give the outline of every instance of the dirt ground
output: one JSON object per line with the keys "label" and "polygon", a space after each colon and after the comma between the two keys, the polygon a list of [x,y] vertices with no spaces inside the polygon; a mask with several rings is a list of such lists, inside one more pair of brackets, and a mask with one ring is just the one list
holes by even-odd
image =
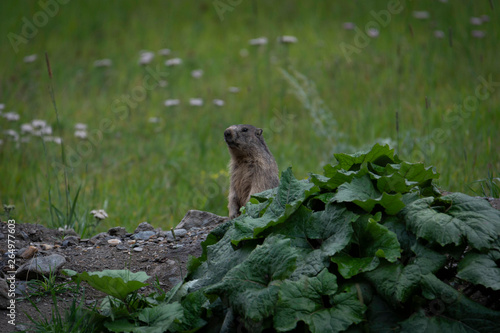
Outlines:
{"label": "dirt ground", "polygon": [[[34,246],[40,249],[34,256],[44,256],[56,253],[63,256],[67,261],[62,268],[69,269],[79,272],[88,271],[101,271],[107,269],[129,269],[133,272],[144,271],[151,277],[147,282],[152,284],[157,278],[163,290],[169,290],[186,275],[186,266],[189,255],[196,256],[201,255],[201,243],[216,225],[211,225],[200,228],[194,228],[174,240],[165,236],[165,232],[160,229],[153,230],[155,234],[146,240],[133,240],[135,233],[130,233],[112,236],[104,232],[89,239],[80,239],[76,236],[66,235],[64,231],[52,230],[37,224],[17,224],[15,230],[16,250]],[[0,332],[15,332],[31,323],[26,315],[50,317],[53,310],[53,303],[50,295],[34,298],[40,313],[36,311],[31,303],[18,294],[15,306],[16,315],[15,320],[18,329],[9,323],[8,310],[0,310]],[[85,289],[85,303],[90,306],[102,299],[105,295],[82,282],[79,292],[69,291],[59,294],[57,307],[62,314],[70,305],[74,298],[81,299],[83,285]],[[7,253],[8,249],[8,226],[5,222],[0,224],[0,250],[2,254]],[[0,270],[5,274],[10,270],[8,266],[8,256],[2,255],[0,262]],[[16,278],[16,287],[19,292],[26,289],[28,280]],[[15,256],[16,269],[30,260]],[[111,238],[123,240],[120,246],[112,246],[106,241]],[[141,292],[145,294],[155,291],[151,285]],[[58,281],[63,282],[70,280],[61,274]],[[73,282],[69,285],[75,286]]]}
{"label": "dirt ground", "polygon": [[[52,230],[37,224],[20,224],[15,227],[15,248],[19,250],[33,245],[40,249],[35,255],[44,256],[55,253],[63,256],[67,260],[62,268],[71,269],[78,272],[89,271],[99,271],[107,269],[129,269],[134,272],[143,271],[152,277],[147,281],[152,284],[157,278],[163,290],[168,290],[183,278],[186,272],[186,266],[189,255],[196,256],[201,255],[201,242],[216,225],[212,223],[203,227],[190,229],[184,234],[173,239],[168,237],[164,231],[149,226],[149,232],[154,231],[154,235],[144,240],[133,240],[135,233],[128,233],[123,229],[108,233],[102,233],[89,239],[79,239],[78,235],[56,230]],[[16,295],[17,299],[15,305],[16,316],[15,321],[17,328],[8,323],[7,310],[0,310],[0,327],[2,332],[15,332],[24,325],[31,324],[26,315],[36,316],[41,315],[49,319],[54,308],[51,296],[36,297],[35,301],[40,311],[38,315],[31,303],[26,300],[20,299],[21,295]],[[4,221],[0,226],[0,250],[2,255],[0,262],[0,271],[5,274],[9,270],[8,263],[8,258],[5,254],[8,249],[8,226]],[[59,294],[57,307],[61,313],[69,307],[74,298],[81,298],[81,287],[79,292],[69,291]],[[85,287],[85,302],[89,306],[99,301],[105,295],[83,283]],[[26,280],[16,279],[16,286],[19,291],[26,289]],[[107,241],[112,238],[119,239],[123,242],[118,246],[112,246]],[[16,257],[16,268],[31,260]],[[489,200],[493,207],[500,210],[500,199]],[[147,294],[153,291],[153,286],[148,286],[143,292]],[[63,282],[68,281],[66,277],[60,277],[59,281]]]}

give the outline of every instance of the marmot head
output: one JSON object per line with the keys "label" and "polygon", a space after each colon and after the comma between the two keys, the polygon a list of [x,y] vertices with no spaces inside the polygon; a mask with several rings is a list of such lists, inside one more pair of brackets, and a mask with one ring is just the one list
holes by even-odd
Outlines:
{"label": "marmot head", "polygon": [[264,152],[264,151],[269,152],[269,151],[262,135],[263,130],[250,125],[232,125],[224,131],[224,139],[231,153],[236,156],[244,155],[249,156],[255,155]]}

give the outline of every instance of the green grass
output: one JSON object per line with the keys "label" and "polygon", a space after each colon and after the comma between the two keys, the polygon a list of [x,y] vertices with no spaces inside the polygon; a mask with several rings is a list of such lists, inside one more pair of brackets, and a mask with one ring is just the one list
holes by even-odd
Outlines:
{"label": "green grass", "polygon": [[[51,202],[62,211],[68,206],[66,198],[74,199],[80,185],[75,221],[66,221],[79,231],[90,230],[92,209],[105,209],[110,217],[97,225],[99,231],[118,224],[132,231],[139,222],[146,221],[166,229],[176,224],[189,209],[207,210],[222,215],[227,214],[226,199],[229,184],[227,166],[229,158],[221,133],[231,124],[248,123],[264,128],[264,134],[281,170],[291,165],[298,177],[305,178],[310,171],[320,173],[323,165],[331,160],[334,152],[353,152],[383,140],[390,141],[404,159],[434,165],[441,174],[439,185],[446,190],[473,194],[474,181],[499,175],[500,163],[498,156],[500,86],[494,86],[488,97],[477,102],[472,111],[460,112],[456,105],[471,101],[480,82],[478,76],[500,82],[498,8],[492,10],[488,1],[464,1],[459,4],[430,1],[405,1],[402,13],[391,15],[390,24],[380,29],[380,35],[347,60],[340,46],[344,43],[353,45],[355,32],[342,29],[342,22],[352,21],[361,28],[374,19],[370,12],[387,9],[388,1],[343,3],[290,1],[285,2],[243,1],[220,19],[212,1],[149,1],[145,4],[129,1],[99,3],[75,1],[60,6],[58,13],[15,53],[6,36],[11,32],[21,35],[24,16],[30,21],[41,8],[36,0],[23,3],[8,1],[0,3],[0,29],[2,52],[0,71],[0,102],[6,105],[4,112],[16,111],[22,119],[12,123],[0,117],[0,130],[14,129],[19,132],[21,124],[37,119],[47,120],[57,135],[63,138],[67,155],[69,194],[61,171],[61,149],[56,143],[47,142],[45,152],[40,139],[33,137],[30,142],[17,144],[4,135],[0,151],[0,199],[3,204],[14,204],[16,221],[52,225],[48,193],[51,188]],[[173,57],[183,58],[183,65],[166,68],[163,56],[156,56],[148,68],[156,72],[155,77],[169,82],[166,87],[154,86],[147,68],[138,65],[140,49],[155,51],[170,47]],[[44,56],[45,51],[49,55],[60,122],[58,126],[49,91],[49,82]],[[79,140],[73,136],[75,123],[88,124],[89,140]],[[470,24],[470,16],[490,15],[491,20],[478,27]],[[297,36],[298,44],[285,45],[275,42],[283,34]],[[249,46],[248,40],[265,35],[270,43],[261,47]],[[110,68],[94,68],[93,61],[109,57],[114,63]],[[435,29],[452,32],[452,47],[448,37],[439,40],[432,35]],[[418,20],[411,15],[415,9],[430,12],[430,20]],[[162,103],[169,98],[179,98],[182,105],[166,108]],[[188,102],[193,96],[205,99],[202,107],[190,106]],[[471,37],[471,30],[486,30],[485,39]],[[202,79],[191,78],[191,70],[204,69]],[[37,53],[38,59],[32,63],[23,63],[23,57]],[[308,108],[296,98],[301,89],[306,95],[302,100],[311,103]],[[214,98],[224,99],[225,105],[219,108],[211,103]],[[226,89],[231,86],[241,87],[240,93],[231,94]],[[149,123],[149,117],[160,117],[160,123]],[[399,115],[399,134],[396,130],[396,110]],[[240,56],[244,48],[249,56]]]}

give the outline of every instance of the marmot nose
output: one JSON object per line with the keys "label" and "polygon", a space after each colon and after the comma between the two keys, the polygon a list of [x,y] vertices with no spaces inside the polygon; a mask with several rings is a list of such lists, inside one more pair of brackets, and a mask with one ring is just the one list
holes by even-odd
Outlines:
{"label": "marmot nose", "polygon": [[230,130],[229,128],[225,130],[224,132],[224,136],[227,140],[227,138],[231,138],[232,134],[231,128]]}

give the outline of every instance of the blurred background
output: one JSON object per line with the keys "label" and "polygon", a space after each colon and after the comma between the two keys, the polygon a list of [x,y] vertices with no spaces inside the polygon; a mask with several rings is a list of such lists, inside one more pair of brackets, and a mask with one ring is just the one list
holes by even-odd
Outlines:
{"label": "blurred background", "polygon": [[[498,196],[500,161],[499,156],[500,86],[498,1],[228,1],[93,1],[44,0],[0,2],[0,200],[5,210],[2,220],[13,216],[18,223],[39,223],[52,227],[72,227],[85,235],[120,225],[131,231],[143,220],[163,229],[176,225],[190,208],[226,215],[229,155],[223,139],[223,130],[232,124],[247,123],[264,129],[264,136],[282,171],[291,165],[297,178],[307,178],[309,172],[321,173],[325,163],[335,163],[333,153],[352,153],[369,148],[376,142],[389,144],[405,160],[433,165],[441,175],[438,185],[443,189],[484,196]],[[109,217],[100,221],[89,211],[103,208]]]}

